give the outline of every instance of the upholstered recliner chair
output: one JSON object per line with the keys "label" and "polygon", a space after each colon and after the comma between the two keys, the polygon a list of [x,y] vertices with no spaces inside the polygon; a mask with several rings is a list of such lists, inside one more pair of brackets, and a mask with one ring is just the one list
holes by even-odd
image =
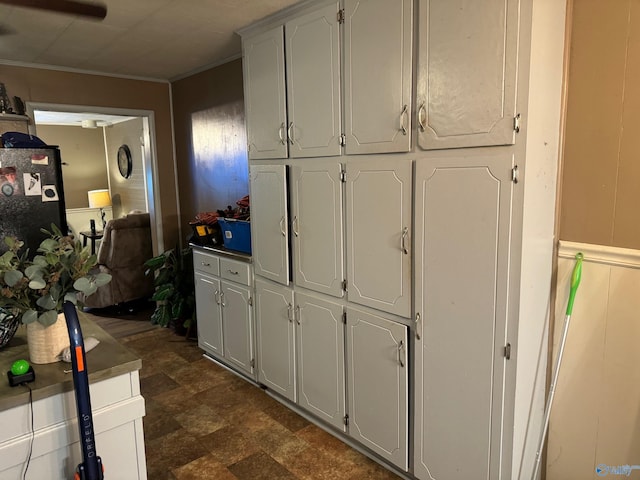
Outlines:
{"label": "upholstered recliner chair", "polygon": [[148,213],[130,213],[126,217],[110,220],[106,225],[97,256],[99,271],[112,274],[112,281],[101,287],[93,294],[84,299],[85,307],[102,308],[120,304],[134,300],[150,297],[154,292],[153,277],[145,275],[146,268],[143,263],[153,256],[150,222],[150,217]]}

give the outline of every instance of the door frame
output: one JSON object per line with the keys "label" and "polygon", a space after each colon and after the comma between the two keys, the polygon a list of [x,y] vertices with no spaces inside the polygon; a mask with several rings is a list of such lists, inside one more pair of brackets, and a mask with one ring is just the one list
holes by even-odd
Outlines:
{"label": "door frame", "polygon": [[[114,115],[143,118],[143,142],[142,153],[144,169],[144,178],[148,208],[151,222],[152,243],[154,247],[154,252],[161,252],[165,250],[164,242],[162,214],[160,200],[158,178],[158,169],[156,139],[155,119],[153,110],[132,109],[98,106],[90,106],[36,102],[25,102],[26,112],[30,119],[35,119],[34,110],[42,110],[55,112],[84,113],[88,112],[100,114]],[[36,127],[35,122],[29,124],[29,133],[36,136]]]}

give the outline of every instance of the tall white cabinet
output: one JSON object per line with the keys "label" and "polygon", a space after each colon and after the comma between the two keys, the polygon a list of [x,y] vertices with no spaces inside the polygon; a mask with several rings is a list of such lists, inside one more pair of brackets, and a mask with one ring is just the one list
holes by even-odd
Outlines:
{"label": "tall white cabinet", "polygon": [[[561,88],[565,2],[535,2],[531,0],[336,0],[303,2],[242,32],[249,139],[253,249],[256,274],[258,381],[282,400],[295,403],[337,436],[346,435],[393,470],[421,480],[478,478],[500,480],[530,478],[531,446],[540,430],[546,353],[537,349],[543,341],[551,276]],[[250,132],[268,133],[279,154],[261,154]],[[263,111],[263,99],[273,117],[269,127],[249,111]],[[275,34],[263,50],[272,60],[256,59],[256,49]],[[276,88],[268,101],[255,93]],[[279,73],[266,75],[267,63]]]}

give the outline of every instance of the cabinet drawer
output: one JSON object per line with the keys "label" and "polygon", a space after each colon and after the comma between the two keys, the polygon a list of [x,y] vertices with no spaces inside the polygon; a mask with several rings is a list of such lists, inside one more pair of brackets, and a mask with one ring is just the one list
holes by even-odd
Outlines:
{"label": "cabinet drawer", "polygon": [[220,258],[220,277],[245,285],[250,285],[250,265],[245,263],[240,262],[224,258]]}
{"label": "cabinet drawer", "polygon": [[194,270],[202,272],[207,273],[211,275],[220,276],[220,263],[219,257],[208,254],[194,250],[193,252]]}

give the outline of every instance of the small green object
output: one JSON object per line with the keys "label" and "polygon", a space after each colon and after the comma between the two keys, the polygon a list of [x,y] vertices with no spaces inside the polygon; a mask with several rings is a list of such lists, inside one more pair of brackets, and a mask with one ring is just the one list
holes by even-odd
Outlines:
{"label": "small green object", "polygon": [[583,253],[577,253],[575,259],[576,257],[576,263],[573,271],[569,298],[567,306],[566,315],[571,316],[576,293],[579,285],[580,284],[582,267],[583,257]]}
{"label": "small green object", "polygon": [[28,372],[28,371],[30,367],[29,363],[25,360],[21,359],[14,362],[11,367],[11,373],[14,375],[22,375]]}

